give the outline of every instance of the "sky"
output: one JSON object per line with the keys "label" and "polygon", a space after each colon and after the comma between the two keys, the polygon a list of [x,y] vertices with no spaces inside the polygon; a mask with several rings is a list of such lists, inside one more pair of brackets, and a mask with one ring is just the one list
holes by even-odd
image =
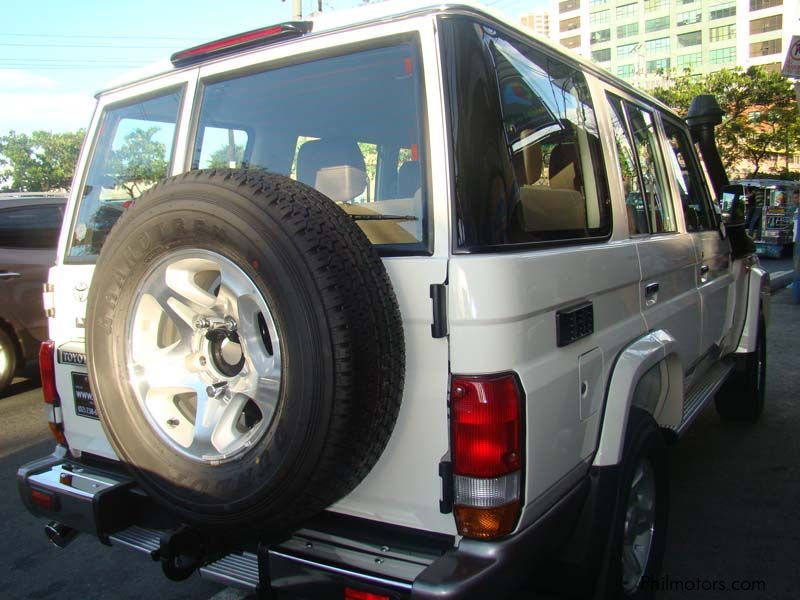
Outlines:
{"label": "sky", "polygon": [[[69,0],[4,0],[3,19],[0,23],[0,136],[10,131],[29,133],[39,129],[57,132],[71,131],[87,127],[93,110],[95,93],[136,68],[168,59],[173,52],[207,41],[291,19],[292,0]],[[549,0],[484,0],[485,4],[516,19],[522,13],[547,7]],[[348,8],[361,4],[363,0],[323,0],[323,11]],[[304,16],[317,9],[317,0],[303,0]]]}

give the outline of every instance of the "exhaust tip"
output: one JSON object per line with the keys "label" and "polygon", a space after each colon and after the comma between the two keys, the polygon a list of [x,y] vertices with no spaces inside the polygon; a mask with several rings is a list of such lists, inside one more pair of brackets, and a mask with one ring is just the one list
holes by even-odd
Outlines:
{"label": "exhaust tip", "polygon": [[51,521],[45,528],[45,534],[49,541],[59,548],[63,549],[73,541],[77,536],[79,532],[76,530],[57,521]]}

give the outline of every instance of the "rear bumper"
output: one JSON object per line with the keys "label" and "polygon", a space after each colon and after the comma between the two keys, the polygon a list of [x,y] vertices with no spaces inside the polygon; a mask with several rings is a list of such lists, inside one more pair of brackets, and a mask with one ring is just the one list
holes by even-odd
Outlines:
{"label": "rear bumper", "polygon": [[[342,597],[345,586],[370,591],[396,599],[425,599],[501,597],[524,584],[536,563],[547,556],[570,535],[586,496],[587,487],[585,480],[560,499],[544,516],[517,534],[493,543],[462,539],[456,548],[452,538],[327,513],[280,544],[265,546],[254,543],[231,553],[216,553],[199,569],[202,577],[224,584],[252,590],[277,590],[308,598]],[[17,476],[21,499],[33,514],[60,522],[69,527],[98,536],[106,544],[121,545],[159,559],[160,548],[178,522],[159,530],[151,512],[159,510],[122,470],[104,470],[72,461],[61,447],[51,456],[21,466]],[[162,515],[160,523],[170,522]]]}

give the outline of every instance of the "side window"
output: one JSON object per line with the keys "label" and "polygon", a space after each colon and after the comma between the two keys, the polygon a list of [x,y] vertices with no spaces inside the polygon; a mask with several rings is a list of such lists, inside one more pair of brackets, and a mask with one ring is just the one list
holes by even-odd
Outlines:
{"label": "side window", "polygon": [[81,195],[81,201],[71,235],[68,257],[84,257],[97,255],[113,225],[122,213],[126,205],[167,175],[172,160],[174,137],[182,92],[178,90],[168,94],[107,109],[103,117],[98,137]]}
{"label": "side window", "polygon": [[39,206],[18,207],[0,210],[0,247],[9,248],[55,248],[60,230],[63,217],[63,207],[55,205],[43,205]]}
{"label": "side window", "polygon": [[697,231],[715,229],[715,220],[711,211],[706,187],[690,142],[684,130],[666,119],[663,119],[664,128],[671,150],[667,159],[676,180],[682,204],[686,225],[688,231]]}
{"label": "side window", "polygon": [[638,159],[649,219],[651,233],[673,232],[677,229],[658,143],[653,114],[636,106],[626,105],[633,139]]}
{"label": "side window", "polygon": [[615,135],[626,197],[626,203],[630,234],[675,232],[677,228],[662,158],[658,142],[654,116],[651,112],[613,96],[608,96],[612,111],[612,125]]}
{"label": "side window", "polygon": [[649,233],[648,217],[644,202],[644,197],[634,152],[627,130],[626,120],[621,101],[610,96],[611,112],[611,122],[617,151],[625,198],[626,211],[630,236]]}
{"label": "side window", "polygon": [[598,238],[610,234],[610,205],[606,185],[597,175],[602,163],[596,118],[583,74],[548,54],[521,42],[500,36],[495,31],[467,21],[453,21],[451,32],[454,64],[450,65],[451,104],[456,172],[456,212],[458,245],[467,248]]}

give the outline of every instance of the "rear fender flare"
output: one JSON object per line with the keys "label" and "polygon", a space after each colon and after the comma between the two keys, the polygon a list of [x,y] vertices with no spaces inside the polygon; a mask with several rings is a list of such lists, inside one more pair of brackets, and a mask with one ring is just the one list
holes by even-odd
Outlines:
{"label": "rear fender flare", "polygon": [[606,398],[604,417],[597,451],[593,463],[594,468],[615,465],[621,461],[629,413],[633,404],[637,385],[644,375],[654,366],[663,363],[661,371],[661,385],[662,391],[657,401],[649,410],[659,424],[669,426],[676,418],[679,423],[682,416],[682,385],[681,367],[676,352],[676,340],[668,333],[662,330],[657,330],[644,335],[631,344],[619,355],[611,375]]}

